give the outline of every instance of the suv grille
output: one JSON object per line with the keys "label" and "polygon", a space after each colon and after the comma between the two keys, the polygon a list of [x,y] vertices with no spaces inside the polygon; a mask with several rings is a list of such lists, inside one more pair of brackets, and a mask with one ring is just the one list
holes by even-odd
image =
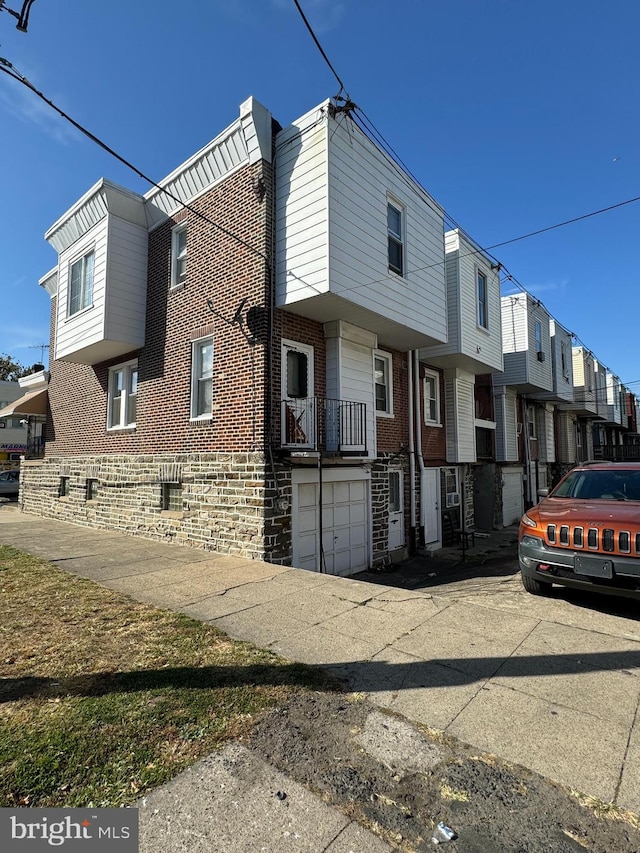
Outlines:
{"label": "suv grille", "polygon": [[[611,553],[617,552],[628,554],[632,553],[632,542],[634,547],[633,553],[640,556],[640,532],[633,535],[628,531],[617,532],[611,528],[603,528],[591,527],[586,530],[586,549]],[[549,524],[546,529],[548,545],[581,549],[585,548],[585,531],[583,527],[576,527],[572,528],[568,525],[561,525]]]}

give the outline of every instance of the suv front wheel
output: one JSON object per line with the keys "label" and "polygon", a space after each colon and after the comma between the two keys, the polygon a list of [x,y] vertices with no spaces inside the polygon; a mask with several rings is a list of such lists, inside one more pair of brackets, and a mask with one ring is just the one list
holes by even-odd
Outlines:
{"label": "suv front wheel", "polygon": [[524,574],[521,574],[522,582],[526,591],[532,594],[542,596],[547,596],[551,594],[552,583],[543,582]]}

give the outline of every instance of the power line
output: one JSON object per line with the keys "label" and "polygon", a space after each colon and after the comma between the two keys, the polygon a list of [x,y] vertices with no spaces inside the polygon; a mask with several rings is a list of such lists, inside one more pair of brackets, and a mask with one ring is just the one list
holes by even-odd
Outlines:
{"label": "power line", "polygon": [[307,29],[323,58],[336,79],[341,89],[335,99],[338,100],[342,92],[344,91],[348,100],[350,99],[342,81],[321,45],[307,18],[298,1],[299,0],[294,0],[295,5]]}
{"label": "power line", "polygon": [[244,246],[264,260],[270,268],[270,262],[266,255],[239,236],[202,213],[156,182],[131,163],[91,132],[72,118],[42,93],[7,60],[0,56],[0,71],[2,71],[28,88],[63,118],[70,123],[83,134],[145,181],[162,192],[182,207],[235,241]]}

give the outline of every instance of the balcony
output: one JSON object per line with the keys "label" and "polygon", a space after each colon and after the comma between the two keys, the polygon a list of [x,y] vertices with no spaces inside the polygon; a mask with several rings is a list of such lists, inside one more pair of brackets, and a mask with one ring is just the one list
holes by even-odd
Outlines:
{"label": "balcony", "polygon": [[367,454],[366,429],[366,404],[359,402],[313,397],[282,400],[281,404],[282,426],[282,448],[291,451],[311,451],[339,455],[363,456]]}
{"label": "balcony", "polygon": [[640,445],[602,445],[594,448],[593,453],[594,459],[600,460],[619,462],[640,462]]}

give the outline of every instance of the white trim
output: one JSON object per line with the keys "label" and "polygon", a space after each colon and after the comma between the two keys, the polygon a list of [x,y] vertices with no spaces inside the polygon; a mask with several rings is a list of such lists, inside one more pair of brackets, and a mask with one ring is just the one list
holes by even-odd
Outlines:
{"label": "white trim", "polygon": [[[425,367],[423,379],[423,419],[426,426],[442,426],[441,409],[440,384],[440,374]],[[427,417],[427,379],[433,379],[436,393],[435,399],[437,420],[433,420]]]}
{"label": "white trim", "polygon": [[[374,408],[376,417],[386,417],[391,418],[395,417],[393,406],[393,356],[390,352],[374,349],[372,353],[373,387],[373,394]],[[387,397],[387,408],[384,410],[377,410],[376,387],[376,376],[376,369],[375,360],[380,359],[385,363],[384,374],[384,385],[386,389]]]}
{"label": "white trim", "polygon": [[[476,302],[476,327],[486,332],[490,332],[489,323],[489,277],[487,272],[478,265],[476,263],[475,268],[475,280]],[[480,324],[480,303],[478,289],[479,291],[479,284],[478,280],[480,275],[483,276],[485,284],[485,299],[484,304],[486,325]]]}
{"label": "white trim", "polygon": [[[135,429],[137,420],[128,421],[129,407],[129,394],[130,378],[133,370],[138,371],[138,359],[134,359],[127,362],[112,366],[109,370],[108,375],[107,406],[107,422],[106,427],[108,432],[112,432]],[[116,424],[111,423],[112,418],[113,384],[115,373],[123,371],[123,387],[120,402],[120,421]],[[138,380],[136,381],[136,413],[137,411]]]}
{"label": "white trim", "polygon": [[[171,235],[171,268],[170,289],[174,290],[180,289],[185,286],[187,275],[188,247],[188,222],[184,220],[172,228]],[[178,263],[183,257],[185,261],[185,272],[182,280],[178,280]],[[185,233],[185,247],[181,256],[178,252],[178,243],[180,236]]]}
{"label": "white trim", "polygon": [[196,348],[200,346],[203,342],[210,342],[212,349],[212,374],[210,378],[212,386],[211,396],[213,402],[213,346],[214,342],[213,335],[206,335],[199,338],[191,340],[191,374],[190,411],[190,421],[195,422],[211,421],[213,418],[213,412],[198,414],[196,413],[197,401],[197,387],[200,374],[196,375],[196,368],[199,363],[199,355],[196,359]]}
{"label": "white trim", "polygon": [[[407,278],[406,220],[407,212],[406,206],[387,192],[386,219],[387,227],[386,231],[387,235],[387,265],[388,273],[399,278]],[[401,250],[402,260],[401,273],[395,270],[389,265],[388,248],[388,242],[390,237],[400,244]],[[391,207],[400,214],[400,233],[395,232],[390,230],[388,223],[389,207]]]}

